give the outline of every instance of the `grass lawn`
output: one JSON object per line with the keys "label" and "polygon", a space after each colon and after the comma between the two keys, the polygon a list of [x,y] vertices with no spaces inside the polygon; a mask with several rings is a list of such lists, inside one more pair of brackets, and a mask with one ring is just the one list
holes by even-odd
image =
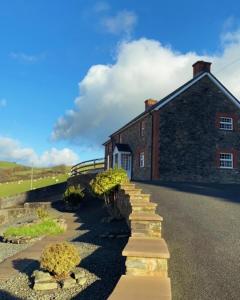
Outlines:
{"label": "grass lawn", "polygon": [[59,234],[64,232],[64,231],[57,223],[57,222],[51,219],[45,219],[37,223],[15,227],[10,227],[5,231],[3,235],[6,237],[13,236],[22,236],[27,237],[25,236],[33,237],[37,237],[45,235],[54,235]]}
{"label": "grass lawn", "polygon": [[[29,180],[25,180],[20,183],[16,182],[2,183],[0,183],[0,197],[4,197],[13,195],[21,193],[27,191],[29,191],[31,186],[31,181]],[[68,177],[67,175],[59,175],[54,178],[54,176],[41,179],[35,179],[33,182],[33,187],[34,189],[47,186],[66,181]]]}

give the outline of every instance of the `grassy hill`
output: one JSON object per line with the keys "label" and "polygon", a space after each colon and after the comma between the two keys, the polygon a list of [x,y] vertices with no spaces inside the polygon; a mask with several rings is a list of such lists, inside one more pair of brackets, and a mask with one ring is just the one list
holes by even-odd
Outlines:
{"label": "grassy hill", "polygon": [[[31,184],[32,168],[28,166],[21,165],[16,163],[4,161],[0,161],[0,197],[10,196],[15,194],[30,190]],[[50,185],[62,182],[67,180],[71,167],[62,165],[58,166],[45,168],[33,168],[33,178],[32,182],[33,186],[33,189]]]}
{"label": "grassy hill", "polygon": [[21,168],[21,165],[14,162],[2,161],[0,161],[0,169],[14,168],[15,167],[20,166]]}

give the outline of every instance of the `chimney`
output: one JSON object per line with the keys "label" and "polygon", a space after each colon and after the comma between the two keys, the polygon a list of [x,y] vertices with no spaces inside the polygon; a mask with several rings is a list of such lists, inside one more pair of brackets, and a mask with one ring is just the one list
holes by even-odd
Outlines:
{"label": "chimney", "polygon": [[159,101],[150,98],[150,99],[145,100],[145,111],[146,111],[152,106],[158,102]]}
{"label": "chimney", "polygon": [[194,77],[200,74],[201,73],[206,72],[210,72],[211,70],[211,63],[209,62],[202,61],[198,61],[192,65],[193,69],[193,77]]}

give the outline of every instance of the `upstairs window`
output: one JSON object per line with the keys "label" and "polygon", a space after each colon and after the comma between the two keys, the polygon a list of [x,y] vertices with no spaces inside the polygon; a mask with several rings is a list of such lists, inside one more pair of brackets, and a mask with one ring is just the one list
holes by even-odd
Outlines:
{"label": "upstairs window", "polygon": [[144,156],[144,152],[141,152],[139,155],[139,164],[140,168],[143,168],[145,164],[145,163],[144,159],[145,161]]}
{"label": "upstairs window", "polygon": [[232,169],[233,167],[233,154],[231,153],[221,153],[219,154],[220,164],[220,168],[228,169]]}
{"label": "upstairs window", "polygon": [[233,129],[233,119],[229,117],[220,117],[220,123],[219,128],[222,130],[227,130],[232,131]]}
{"label": "upstairs window", "polygon": [[141,121],[140,124],[140,136],[143,137],[145,136],[145,121]]}

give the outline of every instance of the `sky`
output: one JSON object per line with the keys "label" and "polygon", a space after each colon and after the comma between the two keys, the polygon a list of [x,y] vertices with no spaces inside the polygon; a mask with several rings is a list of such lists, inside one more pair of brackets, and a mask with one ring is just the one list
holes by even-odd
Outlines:
{"label": "sky", "polygon": [[109,135],[144,110],[144,101],[148,98],[160,99],[192,78],[192,64],[200,59],[212,62],[212,72],[235,96],[240,97],[240,1],[202,1],[197,3],[193,1],[125,0],[118,1],[50,0],[0,0],[0,160],[15,161],[29,165],[44,166],[63,164],[71,165],[85,160],[104,157],[102,143],[106,141]]}

